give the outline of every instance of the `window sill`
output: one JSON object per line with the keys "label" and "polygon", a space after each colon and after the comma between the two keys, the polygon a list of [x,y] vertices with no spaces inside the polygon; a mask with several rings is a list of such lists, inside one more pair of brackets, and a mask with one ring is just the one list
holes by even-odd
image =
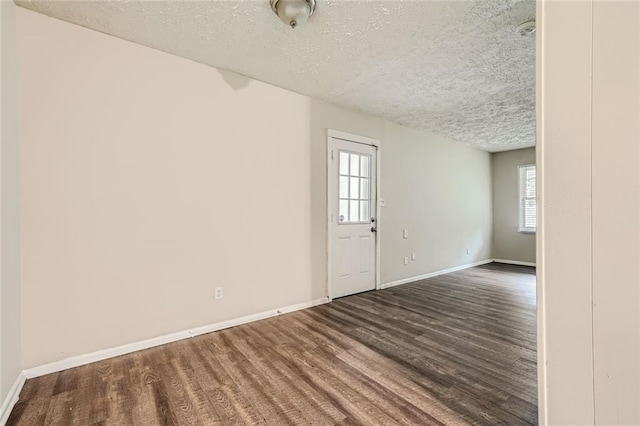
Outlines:
{"label": "window sill", "polygon": [[518,230],[518,233],[527,234],[536,234],[536,231],[524,230]]}

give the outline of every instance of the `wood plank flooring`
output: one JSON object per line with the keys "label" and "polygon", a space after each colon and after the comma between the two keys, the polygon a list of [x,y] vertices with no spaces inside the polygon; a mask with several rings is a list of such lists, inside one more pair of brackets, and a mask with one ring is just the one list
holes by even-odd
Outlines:
{"label": "wood plank flooring", "polygon": [[343,298],[325,305],[185,340],[57,373],[28,380],[7,425],[153,425],[310,424],[322,425],[465,424],[537,424],[535,271],[531,268],[502,265],[495,263],[396,287]]}

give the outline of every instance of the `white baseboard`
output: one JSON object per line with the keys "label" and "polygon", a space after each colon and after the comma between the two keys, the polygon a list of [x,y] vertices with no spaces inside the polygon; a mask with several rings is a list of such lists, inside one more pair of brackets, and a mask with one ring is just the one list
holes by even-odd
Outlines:
{"label": "white baseboard", "polygon": [[20,393],[25,383],[26,379],[24,372],[20,372],[15,382],[9,391],[7,396],[3,402],[0,408],[0,426],[4,426],[6,423],[15,405],[18,401]]}
{"label": "white baseboard", "polygon": [[238,318],[165,335],[116,347],[71,357],[58,361],[24,370],[23,374],[27,379],[41,376],[126,354],[196,336],[244,324],[327,303],[329,301],[327,297],[323,298],[258,313]]}
{"label": "white baseboard", "polygon": [[526,262],[513,260],[497,259],[493,259],[494,262],[499,263],[510,264],[514,265],[529,266],[536,267],[536,263],[530,262]]}
{"label": "white baseboard", "polygon": [[450,268],[429,273],[417,276],[407,278],[383,284],[382,283],[381,289],[388,288],[416,281],[433,277],[458,271],[477,266],[490,263],[494,261],[494,259],[488,259],[468,264],[461,265]]}

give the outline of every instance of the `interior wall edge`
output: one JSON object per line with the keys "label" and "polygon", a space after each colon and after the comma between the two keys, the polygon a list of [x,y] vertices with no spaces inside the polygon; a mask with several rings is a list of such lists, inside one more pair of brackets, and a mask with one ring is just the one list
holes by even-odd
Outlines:
{"label": "interior wall edge", "polygon": [[20,256],[19,207],[18,146],[18,119],[17,114],[18,94],[17,83],[18,79],[17,54],[17,9],[13,1],[0,1],[0,14],[1,94],[0,101],[1,105],[0,132],[1,145],[0,150],[0,184],[1,188],[0,215],[0,342],[1,351],[0,362],[0,401],[5,400],[15,387],[14,381],[22,369],[22,338]]}
{"label": "interior wall edge", "polygon": [[385,283],[380,286],[381,289],[389,288],[409,283],[450,273],[455,272],[474,267],[494,262],[496,259],[488,259],[480,261],[461,265],[441,270],[419,275],[406,278],[390,282]]}
{"label": "interior wall edge", "polygon": [[328,303],[328,298],[323,298],[304,303],[300,303],[237,318],[190,329],[114,347],[72,357],[46,364],[25,369],[22,374],[29,379],[108,359],[134,352],[201,335],[269,318]]}
{"label": "interior wall edge", "polygon": [[493,261],[497,263],[501,263],[514,265],[525,266],[536,267],[537,263],[533,262],[520,261],[516,260],[502,259],[494,258]]}
{"label": "interior wall edge", "polygon": [[[538,213],[536,239],[536,289],[537,311],[537,342],[538,396],[538,417],[540,425],[544,426],[548,425],[547,400],[547,371],[545,363],[539,360],[546,360],[546,323],[544,277],[545,258],[543,248],[545,240],[544,212],[541,208]],[[545,98],[543,89],[544,73],[545,11],[545,1],[536,1],[536,32],[535,89],[536,97],[535,101],[536,115],[536,149],[535,154],[536,158],[537,184],[537,205],[544,206],[544,194],[543,190],[544,176],[544,164],[543,160],[544,146],[542,139],[544,131],[544,124],[543,119]]]}
{"label": "interior wall edge", "polygon": [[18,401],[20,393],[25,383],[27,378],[24,372],[20,372],[13,385],[9,391],[0,408],[0,426],[4,426],[6,423],[14,407]]}

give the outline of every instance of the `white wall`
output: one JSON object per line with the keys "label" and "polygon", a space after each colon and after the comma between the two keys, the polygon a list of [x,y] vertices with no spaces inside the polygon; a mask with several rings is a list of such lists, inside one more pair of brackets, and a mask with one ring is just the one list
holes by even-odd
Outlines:
{"label": "white wall", "polygon": [[532,263],[536,263],[536,239],[535,234],[518,232],[519,220],[519,199],[518,176],[518,165],[535,164],[535,148],[528,148],[491,154],[491,160],[493,195],[493,236],[492,257],[496,259],[508,260]]}
{"label": "white wall", "polygon": [[1,64],[0,68],[1,84],[0,93],[1,103],[0,126],[1,145],[0,152],[0,321],[0,404],[5,401],[22,368],[21,361],[20,294],[18,191],[18,145],[16,111],[17,95],[16,90],[17,80],[16,57],[16,9],[13,2],[0,1],[0,42]]}
{"label": "white wall", "polygon": [[640,296],[640,229],[639,190],[640,44],[640,4],[636,2],[538,2],[539,49],[538,74],[539,139],[537,147],[538,169],[542,176],[541,224],[539,231],[538,273],[542,339],[539,344],[542,387],[543,424],[640,424]]}
{"label": "white wall", "polygon": [[[424,133],[387,123],[382,150],[382,182],[381,195],[385,198],[386,206],[382,208],[381,249],[381,280],[383,284],[423,274],[490,258],[492,210],[491,205],[491,174],[490,153],[468,148],[445,139],[432,136],[426,141]],[[404,266],[403,257],[409,257],[414,251],[417,259]],[[403,239],[403,229],[407,229],[409,238]]]}
{"label": "white wall", "polygon": [[[484,194],[490,198],[490,155],[335,106],[27,11],[18,9],[20,151],[24,364],[26,368],[105,348],[326,296],[326,128],[332,128],[382,140],[383,191],[389,202],[381,224],[383,255],[396,246],[417,251],[419,262],[404,268],[397,258],[381,265],[384,279],[391,280],[489,257],[491,228],[490,200],[480,201]],[[434,232],[439,220],[456,218],[455,226]],[[396,168],[408,164],[425,167],[411,176]],[[413,234],[407,244],[396,231],[405,225]],[[213,287],[224,286],[224,300],[213,301]],[[422,197],[408,197],[407,189],[422,189]],[[420,244],[420,226],[430,230]],[[474,218],[471,226],[461,224],[465,219]],[[460,162],[468,171],[456,173]],[[464,255],[464,247],[470,247],[472,255]],[[416,214],[405,213],[420,206]]]}

